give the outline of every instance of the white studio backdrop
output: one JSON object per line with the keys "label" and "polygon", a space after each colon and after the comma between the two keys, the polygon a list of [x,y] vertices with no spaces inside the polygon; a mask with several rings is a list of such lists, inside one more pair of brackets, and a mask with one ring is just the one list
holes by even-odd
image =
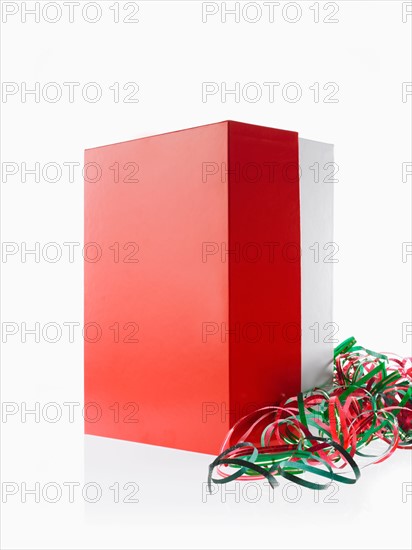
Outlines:
{"label": "white studio backdrop", "polygon": [[[372,349],[410,355],[412,338],[411,291],[411,79],[411,2],[386,1],[298,2],[236,2],[166,1],[110,2],[2,2],[2,283],[2,491],[2,547],[11,549],[214,548],[410,548],[411,458],[407,452],[397,452],[388,462],[366,469],[356,487],[340,487],[334,496],[280,492],[271,496],[267,488],[233,486],[233,493],[206,496],[203,488],[210,456],[83,436],[83,341],[80,329],[83,317],[83,149],[227,119],[298,131],[301,137],[333,144],[338,171],[334,185],[334,240],[339,248],[334,269],[334,320],[339,341],[354,334],[360,344]],[[61,338],[52,344],[53,333],[42,332],[49,322],[62,328]],[[93,504],[94,493],[101,489],[101,499]],[[40,336],[28,332],[40,325]],[[62,255],[55,262],[53,249]]]}

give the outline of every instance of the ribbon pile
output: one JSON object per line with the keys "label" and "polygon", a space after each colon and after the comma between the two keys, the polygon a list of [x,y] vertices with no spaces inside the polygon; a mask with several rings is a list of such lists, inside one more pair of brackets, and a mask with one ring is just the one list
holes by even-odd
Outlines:
{"label": "ribbon pile", "polygon": [[[209,466],[208,486],[210,492],[212,482],[218,484],[227,483],[234,480],[267,479],[273,489],[280,484],[275,477],[280,476],[299,485],[313,489],[326,489],[332,481],[354,484],[360,478],[360,468],[373,463],[383,462],[397,449],[412,449],[412,358],[401,358],[392,354],[380,354],[356,345],[356,338],[350,337],[335,349],[333,386],[329,389],[325,387],[317,388],[285,400],[280,405],[261,408],[238,421],[228,433],[222,447],[222,452]],[[251,434],[260,435],[260,445],[250,443]],[[327,483],[320,483],[320,478],[326,478]],[[213,477],[215,469],[220,477]]]}

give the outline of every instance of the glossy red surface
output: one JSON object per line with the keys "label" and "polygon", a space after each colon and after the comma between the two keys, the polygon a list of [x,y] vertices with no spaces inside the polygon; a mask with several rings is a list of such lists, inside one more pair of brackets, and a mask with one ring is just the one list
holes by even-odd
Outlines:
{"label": "glossy red surface", "polygon": [[[85,261],[85,324],[87,328],[85,346],[85,403],[97,403],[86,407],[85,433],[215,454],[231,424],[251,408],[271,402],[283,393],[296,394],[300,386],[300,341],[288,342],[281,334],[286,323],[300,323],[300,262],[285,260],[282,253],[287,242],[299,245],[299,180],[287,177],[287,170],[266,170],[265,163],[276,163],[281,167],[298,161],[297,133],[232,122],[223,122],[201,127],[85,150],[85,163],[91,178],[101,168],[99,181],[85,181],[85,243],[96,242],[102,251],[99,261]],[[258,262],[243,254],[250,243],[262,250],[264,256]],[[260,341],[251,343],[252,325],[243,333],[247,323],[257,324],[262,332]],[[263,168],[262,175],[254,183],[252,169]],[[101,336],[93,341],[96,328],[94,322],[101,328]],[[264,248],[275,250],[274,259],[264,252]],[[241,255],[229,253],[237,247]],[[92,257],[95,248],[87,246]]]}

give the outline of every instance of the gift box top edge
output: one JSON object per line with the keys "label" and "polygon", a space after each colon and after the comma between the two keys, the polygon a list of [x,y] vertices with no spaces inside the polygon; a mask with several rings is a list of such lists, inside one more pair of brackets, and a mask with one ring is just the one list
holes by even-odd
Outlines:
{"label": "gift box top edge", "polygon": [[278,132],[284,132],[285,134],[294,135],[298,136],[298,132],[294,131],[287,130],[266,126],[238,121],[229,120],[222,121],[206,124],[175,130],[170,131],[152,135],[142,136],[141,137],[123,141],[92,147],[85,148],[85,151],[93,150],[102,148],[106,147],[110,147],[127,143],[144,140],[171,134],[193,130],[221,124],[233,125],[237,125],[247,127],[250,129],[253,128],[258,128],[268,130],[275,130]]}

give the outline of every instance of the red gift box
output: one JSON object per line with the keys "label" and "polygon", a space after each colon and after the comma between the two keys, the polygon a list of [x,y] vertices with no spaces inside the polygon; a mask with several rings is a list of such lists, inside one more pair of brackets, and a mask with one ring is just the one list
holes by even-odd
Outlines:
{"label": "red gift box", "polygon": [[[331,273],[328,265],[305,260],[303,224],[318,244],[331,235],[331,197],[318,184],[309,200],[311,211],[302,216],[302,182],[309,175],[315,149],[324,156],[324,149],[305,148],[305,167],[299,166],[300,145],[298,133],[228,121],[86,150],[85,165],[85,432],[91,434],[214,454],[218,452],[224,436],[236,420],[253,409],[276,402],[284,395],[295,395],[304,387],[303,379],[324,381],[332,354],[332,343],[312,343],[308,323],[331,321]],[[305,290],[302,278],[302,269],[308,282]],[[312,193],[306,184],[305,196]]]}

